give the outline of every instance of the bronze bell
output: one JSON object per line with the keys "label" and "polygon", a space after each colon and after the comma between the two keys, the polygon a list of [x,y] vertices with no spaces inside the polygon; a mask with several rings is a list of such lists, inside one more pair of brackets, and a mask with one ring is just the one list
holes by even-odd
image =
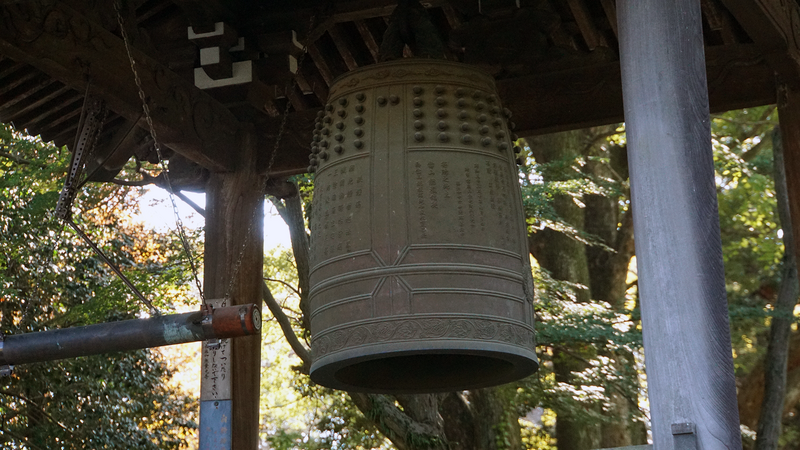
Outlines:
{"label": "bronze bell", "polygon": [[462,390],[506,383],[532,374],[539,366],[534,350],[533,287],[523,210],[507,119],[510,114],[500,106],[493,78],[475,68],[455,62],[425,59],[406,59],[360,68],[341,77],[331,86],[329,100],[315,130],[311,169],[316,172],[311,225],[311,274],[310,305],[313,365],[310,378],[323,386],[352,391],[392,393],[418,393]]}

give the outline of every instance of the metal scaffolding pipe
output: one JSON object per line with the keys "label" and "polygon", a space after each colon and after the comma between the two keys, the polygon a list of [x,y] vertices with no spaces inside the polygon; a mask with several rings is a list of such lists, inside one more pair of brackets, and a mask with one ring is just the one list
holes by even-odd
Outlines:
{"label": "metal scaffolding pipe", "polygon": [[261,328],[261,317],[259,308],[254,304],[215,308],[209,308],[199,311],[141,319],[137,319],[0,337],[0,367],[86,356],[111,352],[132,350],[213,339],[220,339],[251,335],[259,332]]}

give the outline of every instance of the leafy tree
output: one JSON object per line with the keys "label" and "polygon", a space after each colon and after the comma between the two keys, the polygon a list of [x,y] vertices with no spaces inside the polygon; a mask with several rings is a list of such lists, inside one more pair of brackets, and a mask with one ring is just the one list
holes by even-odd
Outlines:
{"label": "leafy tree", "polygon": [[[625,409],[623,420],[626,426],[640,415],[634,399],[634,412],[629,412],[631,399],[637,398],[637,375],[630,365],[609,368],[606,363],[619,351],[631,356],[639,346],[639,336],[625,306],[626,279],[630,244],[630,236],[618,238],[626,253],[616,264],[615,280],[621,279],[622,287],[616,286],[613,308],[610,301],[597,302],[585,295],[586,288],[578,281],[566,278],[558,279],[545,270],[537,270],[539,322],[537,326],[543,366],[538,375],[503,387],[435,395],[373,395],[335,392],[312,385],[305,375],[310,361],[301,356],[296,362],[295,390],[314,400],[314,408],[325,408],[325,418],[315,418],[317,430],[301,432],[295,427],[275,428],[268,440],[277,448],[372,448],[386,443],[375,434],[377,430],[398,449],[446,448],[491,449],[547,448],[553,444],[552,420],[547,419],[547,425],[522,431],[519,419],[542,407],[562,410],[561,420],[568,411],[586,428],[591,424],[607,427],[615,421],[603,417],[603,408],[616,413],[611,398],[619,397]],[[290,183],[291,189],[280,188],[281,197],[273,200],[292,231],[294,267],[288,266],[287,256],[266,265],[267,278],[282,280],[270,285],[264,296],[278,322],[285,321],[292,326],[280,326],[298,356],[304,353],[308,332],[305,306],[308,289],[307,231],[303,213],[303,204],[308,205],[312,194],[306,179]],[[524,188],[533,228],[548,228],[583,247],[587,242],[607,252],[615,252],[599,238],[563,219],[555,199],[567,192],[578,190],[583,196],[584,182],[591,177],[580,170],[567,180],[545,178],[541,173],[556,170],[572,171],[573,163],[541,162],[524,175]],[[624,192],[624,181],[591,174],[594,180],[591,194],[608,199],[615,206]],[[555,354],[570,355],[585,364],[574,378],[560,379],[554,370]],[[275,298],[285,299],[288,292],[296,298],[281,306]],[[591,164],[608,165],[608,160],[599,155]],[[553,253],[565,241],[553,238]],[[605,142],[605,136],[596,137],[597,143]]]}
{"label": "leafy tree", "polygon": [[[316,413],[303,416],[317,425],[304,431],[277,427],[269,439],[276,448],[371,448],[387,444],[376,435],[377,430],[397,449],[448,448],[502,449],[558,448],[564,450],[611,447],[646,443],[647,409],[641,406],[646,395],[635,274],[631,274],[633,244],[624,131],[615,126],[530,138],[524,143],[529,164],[520,174],[530,232],[530,249],[538,264],[534,266],[537,301],[537,338],[542,369],[535,376],[500,388],[427,396],[384,396],[334,392],[312,385],[305,375],[309,361],[293,356],[295,398],[325,412],[322,418]],[[780,281],[783,250],[776,213],[769,133],[775,125],[772,106],[717,115],[712,122],[724,256],[737,375],[745,398],[763,384],[763,363],[772,306]],[[272,312],[292,325],[281,329],[297,354],[302,354],[307,343],[306,302],[307,239],[302,207],[312,196],[308,180],[300,179],[298,190],[275,200],[293,233],[295,264],[290,266],[288,255],[282,255],[280,264],[267,264],[268,277],[290,284],[271,284],[265,296],[273,298]],[[800,372],[790,377],[786,411],[793,411],[800,399]],[[785,421],[783,443],[800,431],[790,413]],[[741,407],[743,420],[757,416],[760,400]],[[294,300],[281,306],[273,299],[291,291]],[[799,349],[789,357],[800,362]],[[792,341],[800,344],[795,332]]]}
{"label": "leafy tree", "polygon": [[[7,334],[19,334],[138,317],[143,309],[136,299],[85,245],[51,216],[69,160],[69,152],[24,135],[4,125],[0,129],[0,330]],[[167,387],[171,372],[156,351],[137,351],[18,366],[11,377],[0,378],[0,447],[12,449],[78,449],[113,448],[173,449],[185,447],[187,435],[196,427],[194,420],[195,401]],[[163,310],[168,310],[186,296],[187,277],[172,237],[158,234],[134,223],[120,211],[132,211],[138,194],[110,185],[84,187],[75,204],[76,217],[105,251],[110,254],[148,297],[160,299],[155,303]]]}

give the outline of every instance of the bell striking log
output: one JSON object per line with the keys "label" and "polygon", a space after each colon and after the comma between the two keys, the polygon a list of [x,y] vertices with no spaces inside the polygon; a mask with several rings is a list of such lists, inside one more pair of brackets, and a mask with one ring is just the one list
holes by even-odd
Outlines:
{"label": "bell striking log", "polygon": [[9,366],[99,354],[110,352],[142,349],[219,338],[229,338],[255,334],[261,330],[261,315],[257,305],[251,304],[217,308],[179,314],[129,320],[0,337],[0,366]]}
{"label": "bell striking log", "polygon": [[315,125],[310,169],[316,172],[311,222],[311,279],[310,300],[312,364],[311,380],[332,388],[361,392],[414,393],[450,391],[498,385],[530,375],[539,367],[534,349],[532,277],[508,111],[498,101],[493,78],[474,68],[459,63],[426,59],[406,59],[360,68],[341,77],[331,86],[329,101]]}

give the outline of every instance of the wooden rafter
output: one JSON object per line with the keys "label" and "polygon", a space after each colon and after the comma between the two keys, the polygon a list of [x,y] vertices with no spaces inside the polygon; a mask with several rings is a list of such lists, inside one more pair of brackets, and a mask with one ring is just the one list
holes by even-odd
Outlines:
{"label": "wooden rafter", "polygon": [[362,20],[358,20],[353,22],[354,23],[365,44],[370,52],[372,56],[374,61],[377,62],[379,55],[379,45],[366,23],[366,22]]}
{"label": "wooden rafter", "polygon": [[586,6],[583,0],[566,0],[572,12],[580,31],[589,50],[593,50],[598,47],[607,47],[608,45],[603,35],[598,31]]}
{"label": "wooden rafter", "polygon": [[309,55],[318,69],[320,74],[324,80],[329,87],[335,78],[323,54],[315,44],[309,44],[307,49]]}
{"label": "wooden rafter", "polygon": [[349,70],[355,70],[358,66],[348,43],[347,38],[338,25],[335,25],[328,29],[328,32],[332,39],[341,56]]}
{"label": "wooden rafter", "polygon": [[615,36],[618,36],[618,25],[617,18],[616,5],[615,0],[601,0],[602,5],[608,21]]}
{"label": "wooden rafter", "polygon": [[14,88],[6,90],[0,97],[0,108],[4,109],[12,107],[23,101],[28,100],[35,95],[41,90],[47,87],[54,82],[44,74],[38,73],[36,77],[25,83],[20,84]]}
{"label": "wooden rafter", "polygon": [[[79,92],[83,92],[90,76],[93,88],[102,96],[113,111],[132,120],[137,120],[141,110],[141,101],[131,73],[129,61],[122,40],[63,3],[57,1],[35,9],[27,3],[2,6],[0,13],[6,19],[0,25],[0,51],[14,59],[31,65]],[[215,100],[140,51],[132,49],[144,90],[149,98],[154,123],[161,142],[211,170],[230,170],[234,167],[235,155],[230,150],[237,139],[238,122],[229,110]],[[43,26],[46,19],[49,26]]]}
{"label": "wooden rafter", "polygon": [[4,121],[9,120],[13,117],[27,114],[58,97],[72,90],[59,82],[52,82],[46,88],[39,90],[26,99],[27,101],[21,104],[13,105],[3,104],[0,108],[0,120]]}
{"label": "wooden rafter", "polygon": [[702,11],[710,29],[719,32],[725,45],[734,44],[738,41],[732,28],[731,19],[729,14],[724,8],[719,5],[718,0],[701,0]]}
{"label": "wooden rafter", "polygon": [[20,128],[27,129],[35,125],[44,120],[52,114],[53,110],[61,109],[72,104],[77,104],[82,96],[73,90],[65,90],[64,93],[44,104],[38,108],[30,111],[27,115],[19,116],[15,122],[15,125]]}

